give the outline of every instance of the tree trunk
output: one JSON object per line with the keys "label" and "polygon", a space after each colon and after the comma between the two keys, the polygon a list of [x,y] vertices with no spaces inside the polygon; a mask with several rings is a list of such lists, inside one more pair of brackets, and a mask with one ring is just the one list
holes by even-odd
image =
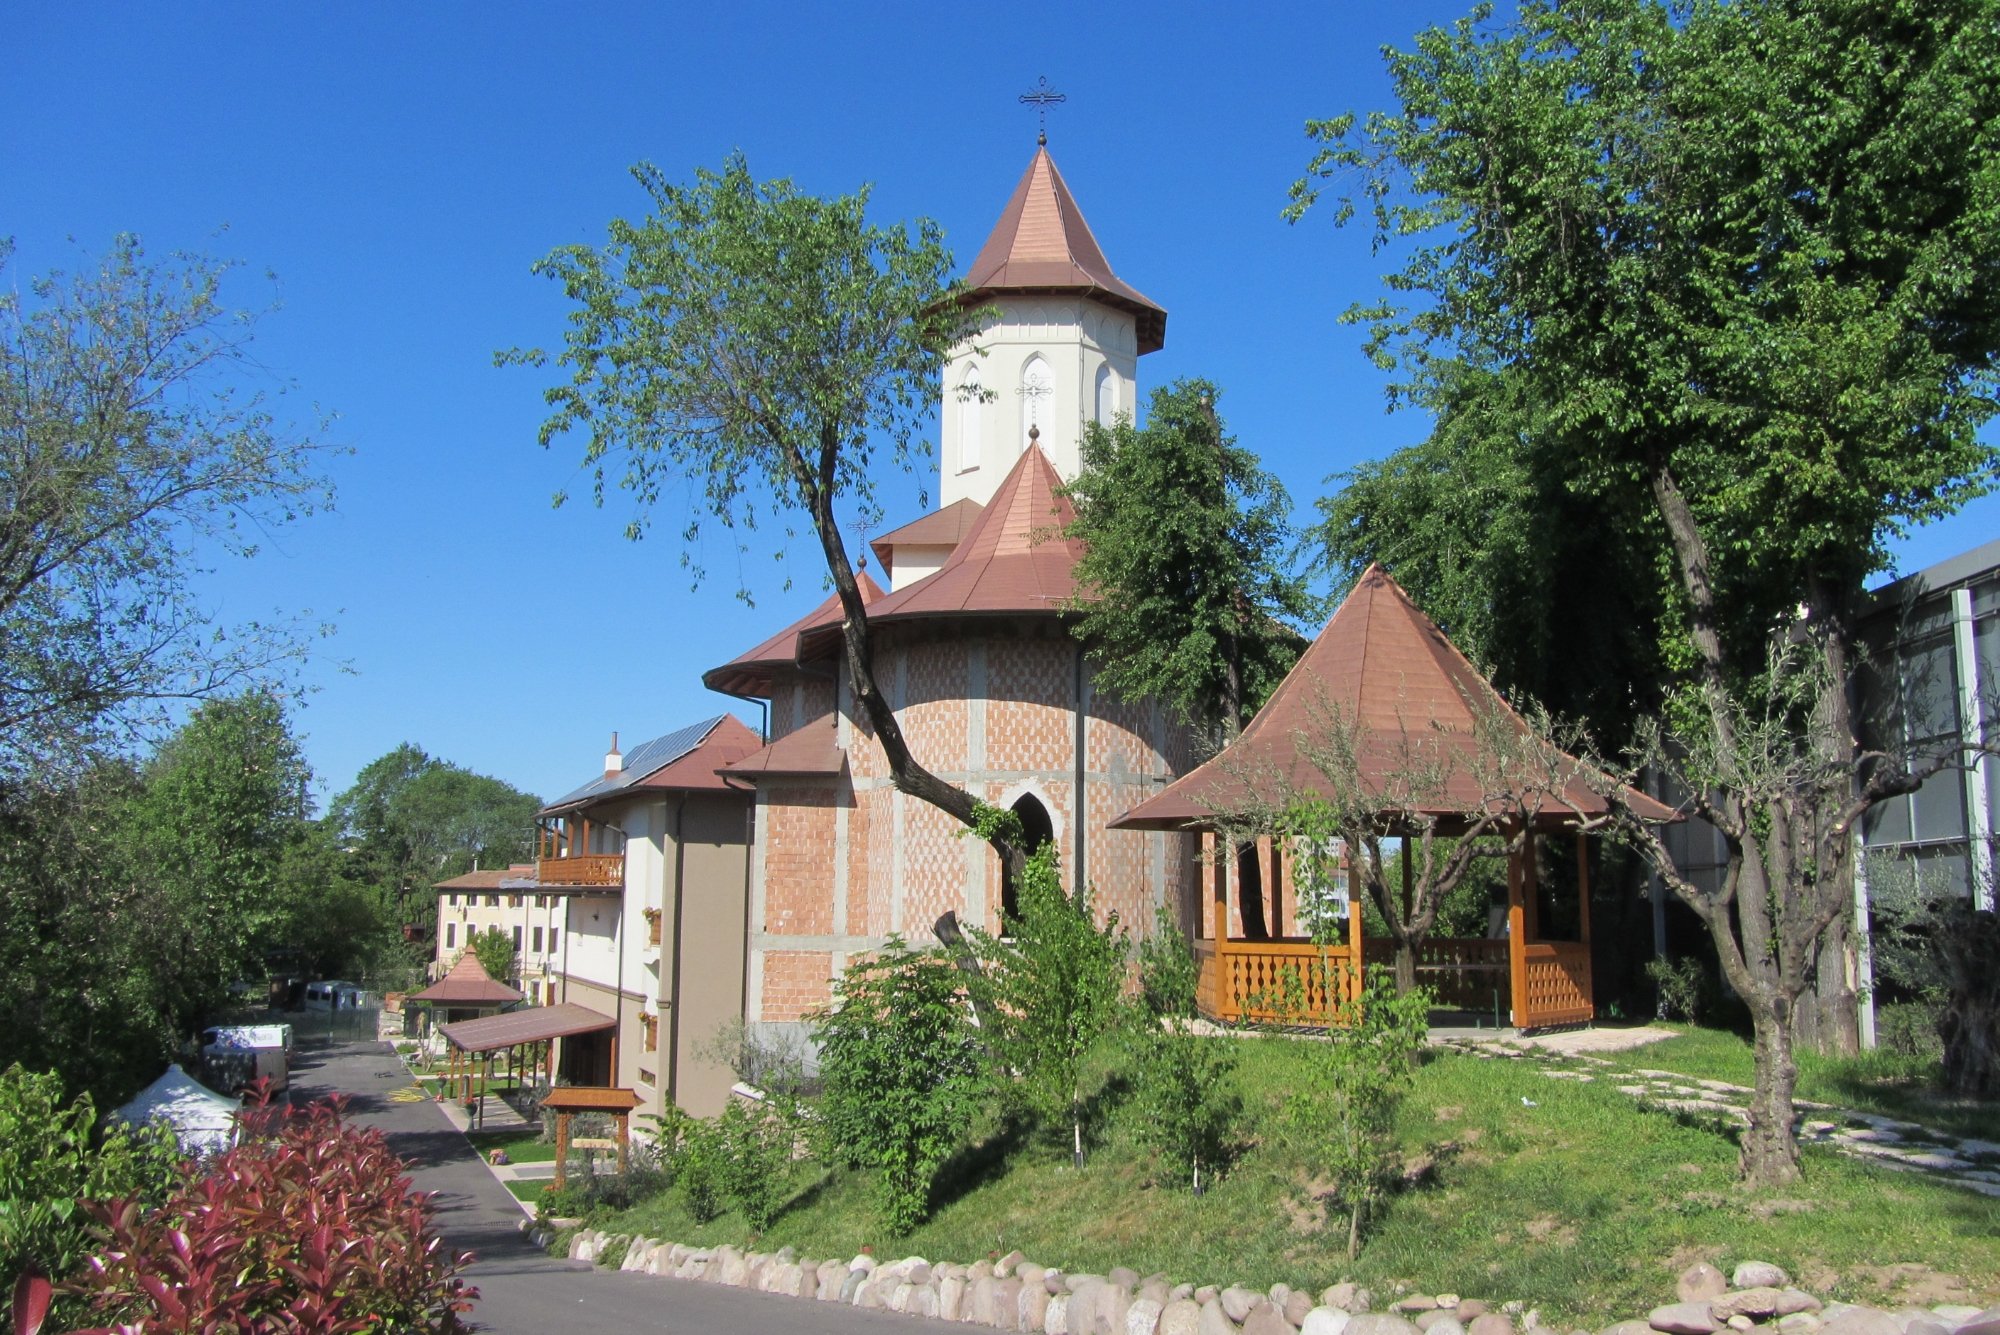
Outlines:
{"label": "tree trunk", "polygon": [[1417,986],[1418,943],[1399,936],[1394,943],[1393,963],[1395,983],[1399,997],[1410,994]]}
{"label": "tree trunk", "polygon": [[1789,1185],[1799,1177],[1794,1100],[1797,1073],[1788,1013],[1782,1000],[1760,997],[1750,998],[1754,1028],[1755,1084],[1748,1112],[1748,1124],[1741,1139],[1740,1174],[1747,1183],[1763,1189]]}
{"label": "tree trunk", "polygon": [[1794,1013],[1792,1036],[1794,1046],[1830,1056],[1856,1056],[1860,1050],[1858,997],[1850,981],[1852,977],[1852,945],[1847,919],[1837,919],[1825,932],[1816,958],[1813,988],[1801,996]]}

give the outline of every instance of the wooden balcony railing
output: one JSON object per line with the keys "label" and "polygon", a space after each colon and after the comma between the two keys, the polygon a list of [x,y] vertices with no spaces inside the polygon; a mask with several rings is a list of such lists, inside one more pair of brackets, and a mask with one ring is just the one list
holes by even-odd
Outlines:
{"label": "wooden balcony railing", "polygon": [[555,858],[545,857],[537,862],[537,877],[544,885],[565,885],[623,887],[623,854],[590,854]]}

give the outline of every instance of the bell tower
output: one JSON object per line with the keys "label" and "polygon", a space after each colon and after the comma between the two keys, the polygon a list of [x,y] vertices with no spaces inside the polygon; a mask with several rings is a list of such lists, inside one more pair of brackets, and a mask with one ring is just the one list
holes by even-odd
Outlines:
{"label": "bell tower", "polygon": [[1040,144],[989,238],[967,271],[968,301],[997,311],[978,336],[953,350],[943,372],[940,506],[969,499],[983,506],[1035,436],[1062,479],[1074,478],[1079,470],[1082,423],[1136,411],[1138,357],[1163,347],[1166,311],[1115,275],[1044,144]]}

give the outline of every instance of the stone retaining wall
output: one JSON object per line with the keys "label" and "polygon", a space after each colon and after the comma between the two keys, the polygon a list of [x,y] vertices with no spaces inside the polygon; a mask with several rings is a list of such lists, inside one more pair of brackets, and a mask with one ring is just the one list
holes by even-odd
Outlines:
{"label": "stone retaining wall", "polygon": [[[774,1253],[744,1252],[732,1246],[702,1247],[580,1229],[567,1238],[570,1258],[593,1261],[626,1242],[622,1270],[896,1312],[1004,1330],[1060,1335],[1478,1335],[1515,1335],[1544,1329],[1539,1313],[1519,1303],[1492,1304],[1451,1294],[1401,1296],[1377,1313],[1374,1294],[1349,1282],[1313,1295],[1279,1283],[1266,1290],[1179,1283],[1117,1267],[1104,1275],[1067,1273],[1031,1262],[1019,1252],[966,1265],[910,1257],[882,1264],[866,1253],[846,1261],[803,1258],[790,1246]],[[1681,1275],[1676,1302],[1655,1309],[1645,1318],[1616,1323],[1599,1335],[1718,1335],[1722,1332],[1767,1332],[1771,1335],[2000,1335],[2000,1309],[1945,1306],[1890,1311],[1822,1301],[1797,1288],[1776,1265],[1748,1261],[1728,1277],[1704,1263]],[[537,1242],[552,1246],[561,1235],[544,1225],[533,1229]]]}

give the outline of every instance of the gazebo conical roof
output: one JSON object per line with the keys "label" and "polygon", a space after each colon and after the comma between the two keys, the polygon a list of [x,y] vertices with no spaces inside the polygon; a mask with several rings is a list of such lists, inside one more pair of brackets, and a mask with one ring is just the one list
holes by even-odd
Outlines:
{"label": "gazebo conical roof", "polygon": [[440,981],[412,995],[410,999],[440,1005],[467,1007],[503,1006],[522,1001],[522,993],[492,979],[471,949],[466,949]]}
{"label": "gazebo conical roof", "polygon": [[[1354,729],[1355,757],[1362,791],[1383,796],[1385,816],[1395,811],[1437,821],[1441,830],[1492,801],[1472,763],[1481,744],[1481,724],[1502,726],[1525,738],[1530,727],[1379,565],[1370,565],[1328,624],[1244,731],[1222,752],[1110,824],[1113,828],[1182,830],[1212,826],[1220,815],[1282,804],[1295,795],[1334,796],[1329,778],[1309,756],[1313,738],[1324,733],[1333,718]],[[1607,812],[1609,802],[1583,778],[1578,762],[1552,750],[1568,779],[1534,817],[1539,826],[1558,827]],[[1391,796],[1415,758],[1441,772],[1442,782],[1410,804]],[[1642,794],[1632,791],[1626,800],[1652,819],[1670,820],[1676,813]]]}

